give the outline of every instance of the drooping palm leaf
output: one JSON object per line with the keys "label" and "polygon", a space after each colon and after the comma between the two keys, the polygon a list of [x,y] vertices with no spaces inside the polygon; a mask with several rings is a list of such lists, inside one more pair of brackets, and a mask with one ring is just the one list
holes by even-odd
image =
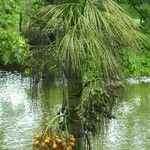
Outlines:
{"label": "drooping palm leaf", "polygon": [[114,2],[111,0],[95,0],[91,1],[86,1],[83,14],[80,10],[82,6],[77,3],[67,3],[55,5],[50,5],[43,9],[37,16],[38,23],[40,23],[41,27],[45,32],[50,33],[55,33],[59,31],[63,34],[57,38],[56,43],[56,50],[58,55],[62,61],[68,63],[67,61],[71,59],[72,64],[78,67],[82,67],[81,66],[85,57],[86,59],[90,54],[90,58],[97,62],[97,64],[103,64],[104,68],[111,69],[116,69],[116,59],[114,55],[116,56],[120,48],[125,47],[131,47],[135,49],[139,49],[145,37],[139,32],[138,26],[131,18],[124,14],[122,9]]}

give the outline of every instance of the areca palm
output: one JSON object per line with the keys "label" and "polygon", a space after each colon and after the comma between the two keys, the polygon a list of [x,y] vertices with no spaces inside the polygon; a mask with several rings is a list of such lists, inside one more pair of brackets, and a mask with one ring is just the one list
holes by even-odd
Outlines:
{"label": "areca palm", "polygon": [[[124,53],[124,49],[128,47],[135,49],[139,49],[143,43],[145,37],[139,32],[138,27],[130,17],[123,13],[123,10],[112,0],[63,0],[62,2],[54,5],[49,5],[45,7],[36,15],[35,20],[37,20],[32,22],[32,26],[36,27],[46,33],[55,35],[55,40],[51,41],[47,46],[49,53],[54,53],[59,61],[63,66],[63,70],[67,80],[68,96],[67,103],[67,107],[69,115],[68,123],[70,133],[77,135],[83,131],[83,123],[78,117],[76,108],[81,105],[83,101],[81,97],[83,92],[83,79],[84,75],[87,70],[86,64],[92,64],[91,70],[96,71],[100,75],[107,78],[111,76],[118,76],[119,72],[119,68],[118,60],[121,58],[120,51]],[[77,149],[80,149],[80,141]]]}

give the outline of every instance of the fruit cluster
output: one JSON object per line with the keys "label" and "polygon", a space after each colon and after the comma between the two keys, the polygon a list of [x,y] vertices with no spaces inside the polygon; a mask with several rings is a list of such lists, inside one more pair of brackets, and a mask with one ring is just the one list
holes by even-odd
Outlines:
{"label": "fruit cluster", "polygon": [[74,136],[72,135],[66,135],[60,134],[58,135],[50,133],[46,135],[42,134],[39,134],[35,136],[35,140],[33,144],[35,150],[44,150],[42,149],[47,150],[73,150],[73,149],[75,146],[76,140]]}

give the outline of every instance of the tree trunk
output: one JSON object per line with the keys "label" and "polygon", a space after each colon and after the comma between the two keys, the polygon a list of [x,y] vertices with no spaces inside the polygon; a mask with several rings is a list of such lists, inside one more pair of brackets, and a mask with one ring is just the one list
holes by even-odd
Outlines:
{"label": "tree trunk", "polygon": [[22,23],[23,19],[22,21],[23,17],[22,13],[21,11],[19,15],[20,15],[19,23],[19,27],[20,35],[22,34]]}
{"label": "tree trunk", "polygon": [[68,111],[68,126],[70,134],[74,135],[77,139],[76,148],[76,150],[85,150],[84,143],[85,142],[84,138],[84,130],[82,121],[79,118],[77,112],[77,108],[81,103],[81,98],[83,86],[81,74],[77,69],[70,68],[68,71],[68,77],[67,75],[68,85],[68,107],[67,105]]}
{"label": "tree trunk", "polygon": [[[81,99],[83,88],[83,82],[81,72],[79,69],[75,68],[74,69],[71,61],[69,64],[67,75],[68,87],[68,126],[70,134],[74,135],[77,139],[76,147],[75,150],[83,150],[87,149],[85,147],[84,141],[85,143],[85,137],[83,124],[79,117],[78,116],[77,109],[80,105],[81,103]],[[76,3],[80,3],[82,6],[80,10],[82,14],[84,12],[84,8],[86,1],[86,0],[77,0],[73,1]],[[77,24],[77,22],[73,22],[75,21],[73,19],[72,26],[73,26]]]}

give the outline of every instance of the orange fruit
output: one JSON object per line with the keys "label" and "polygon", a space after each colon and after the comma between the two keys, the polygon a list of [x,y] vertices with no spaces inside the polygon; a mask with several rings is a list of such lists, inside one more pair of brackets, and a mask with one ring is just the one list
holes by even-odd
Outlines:
{"label": "orange fruit", "polygon": [[56,142],[59,144],[63,143],[62,142],[62,140],[58,138],[56,138]]}
{"label": "orange fruit", "polygon": [[39,140],[43,137],[42,136],[41,134],[38,135],[37,136],[36,134],[35,139]]}
{"label": "orange fruit", "polygon": [[51,137],[49,136],[47,136],[46,139],[51,140]]}
{"label": "orange fruit", "polygon": [[45,139],[44,141],[46,144],[50,144],[50,140],[49,139]]}
{"label": "orange fruit", "polygon": [[52,146],[52,150],[53,148],[54,150],[58,148],[56,147],[58,147],[56,143],[55,142]]}
{"label": "orange fruit", "polygon": [[65,149],[68,150],[72,150],[72,147],[70,145]]}
{"label": "orange fruit", "polygon": [[40,142],[37,140],[35,140],[33,144],[34,146],[38,146]]}
{"label": "orange fruit", "polygon": [[66,142],[62,142],[62,146],[65,147],[67,145]]}
{"label": "orange fruit", "polygon": [[70,139],[71,142],[75,143],[76,141],[76,139],[72,137]]}
{"label": "orange fruit", "polygon": [[44,148],[47,148],[49,146],[47,144],[43,142],[41,146]]}
{"label": "orange fruit", "polygon": [[73,147],[75,147],[75,143],[71,142],[70,145]]}

